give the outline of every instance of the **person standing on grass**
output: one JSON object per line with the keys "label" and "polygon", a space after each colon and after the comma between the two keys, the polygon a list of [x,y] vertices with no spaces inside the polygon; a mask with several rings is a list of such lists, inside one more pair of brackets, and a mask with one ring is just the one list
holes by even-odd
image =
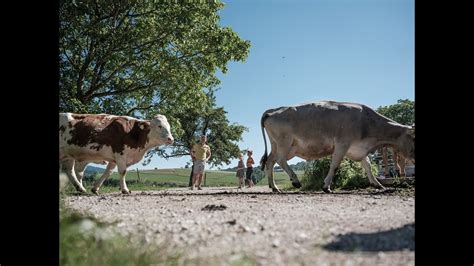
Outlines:
{"label": "person standing on grass", "polygon": [[243,160],[243,156],[241,153],[239,156],[239,160],[237,168],[236,176],[238,177],[239,181],[239,187],[237,188],[241,189],[243,184],[244,184],[245,170],[245,168]]}
{"label": "person standing on grass", "polygon": [[248,158],[247,159],[246,165],[247,169],[246,174],[246,178],[248,182],[248,188],[253,187],[254,185],[252,178],[253,168],[254,161],[252,157],[253,152],[252,150],[248,150],[247,153]]}
{"label": "person standing on grass", "polygon": [[201,185],[205,169],[205,163],[209,160],[211,156],[211,152],[210,148],[207,144],[207,138],[203,134],[200,138],[200,142],[194,145],[191,150],[191,155],[194,167],[193,168],[192,185],[190,189],[193,191],[197,182],[198,190],[202,190]]}

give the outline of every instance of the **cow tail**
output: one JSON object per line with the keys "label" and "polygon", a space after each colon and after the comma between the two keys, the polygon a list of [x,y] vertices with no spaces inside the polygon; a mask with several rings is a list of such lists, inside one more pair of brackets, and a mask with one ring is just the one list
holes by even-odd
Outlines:
{"label": "cow tail", "polygon": [[269,114],[265,112],[262,117],[261,120],[261,126],[263,138],[264,139],[265,149],[264,155],[262,157],[260,161],[260,166],[261,170],[264,170],[267,159],[268,159],[267,150],[266,135],[265,137],[264,124],[265,120],[269,117]]}

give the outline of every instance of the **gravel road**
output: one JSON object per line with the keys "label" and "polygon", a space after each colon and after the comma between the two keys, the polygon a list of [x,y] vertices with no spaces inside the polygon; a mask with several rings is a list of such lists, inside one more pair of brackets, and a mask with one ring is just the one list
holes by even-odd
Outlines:
{"label": "gravel road", "polygon": [[414,265],[414,195],[403,195],[399,193],[377,193],[366,191],[354,191],[329,194],[292,192],[277,194],[272,193],[268,187],[255,187],[250,189],[222,188],[205,188],[201,191],[184,189],[173,189],[158,191],[134,192],[130,195],[114,193],[97,196],[86,195],[68,196],[65,200],[67,206],[82,213],[90,215],[102,221],[114,223],[111,228],[145,245],[157,245],[172,251],[178,251],[183,259],[190,264],[209,265],[233,265],[248,262],[259,265]]}

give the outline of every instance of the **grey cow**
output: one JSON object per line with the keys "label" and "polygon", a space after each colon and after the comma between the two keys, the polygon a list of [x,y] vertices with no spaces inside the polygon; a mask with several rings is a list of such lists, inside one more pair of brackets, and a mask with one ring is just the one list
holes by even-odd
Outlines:
{"label": "grey cow", "polygon": [[[328,101],[321,101],[293,106],[282,107],[265,111],[261,119],[262,132],[265,144],[265,152],[260,162],[261,168],[268,178],[269,186],[275,192],[280,192],[273,179],[273,167],[276,162],[284,169],[289,176],[294,187],[299,188],[301,184],[297,176],[288,165],[287,161],[297,156],[306,160],[313,160],[332,155],[332,160],[329,171],[324,180],[323,192],[331,192],[330,187],[335,171],[345,156],[354,161],[360,161],[369,178],[370,184],[383,188],[379,181],[374,177],[370,169],[368,154],[381,146],[393,146],[406,158],[414,163],[415,155],[415,139],[414,128],[400,124],[388,118],[381,115],[365,105],[355,103]],[[271,145],[271,152],[267,156],[267,146],[264,128],[266,129]]]}

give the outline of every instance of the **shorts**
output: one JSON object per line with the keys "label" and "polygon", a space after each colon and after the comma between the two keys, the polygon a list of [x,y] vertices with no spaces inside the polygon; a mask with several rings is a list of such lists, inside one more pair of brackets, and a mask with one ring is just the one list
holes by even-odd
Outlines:
{"label": "shorts", "polygon": [[247,180],[251,180],[252,175],[253,171],[253,168],[252,167],[248,167],[246,173],[246,178]]}
{"label": "shorts", "polygon": [[236,176],[239,178],[244,178],[245,176],[245,169],[241,169],[237,171]]}
{"label": "shorts", "polygon": [[205,161],[201,160],[195,160],[194,163],[193,171],[193,175],[196,174],[203,174],[205,169]]}

